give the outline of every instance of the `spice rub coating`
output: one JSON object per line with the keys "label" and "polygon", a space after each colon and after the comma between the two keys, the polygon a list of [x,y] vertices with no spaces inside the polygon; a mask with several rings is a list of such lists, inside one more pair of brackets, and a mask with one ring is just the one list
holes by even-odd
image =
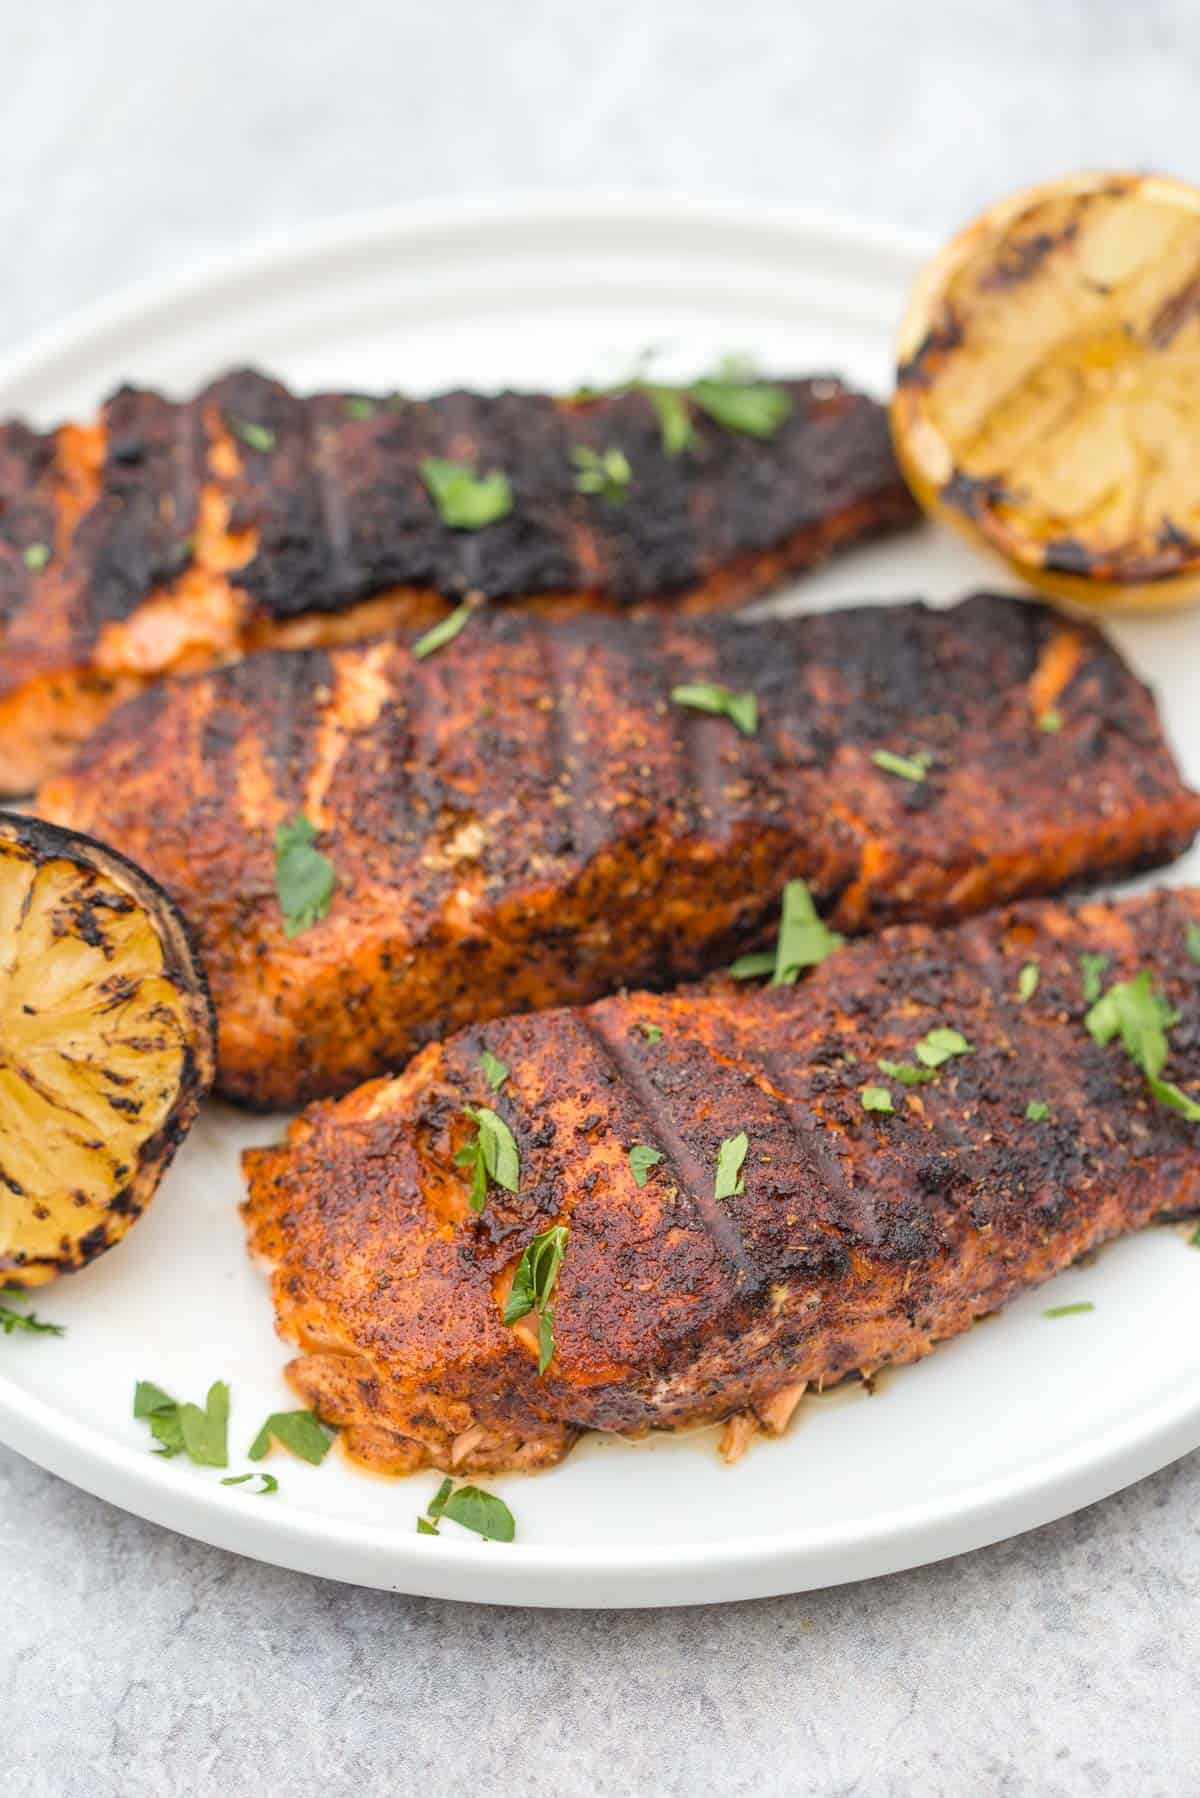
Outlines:
{"label": "spice rub coating", "polygon": [[[1164,861],[1183,850],[1200,824],[1200,800],[1180,782],[1149,694],[1098,632],[1016,599],[978,595],[950,609],[864,607],[784,621],[480,618],[424,662],[396,642],[273,654],[144,694],[114,716],[39,801],[46,814],[111,841],[167,886],[198,934],[220,1017],[220,1088],[253,1106],[293,1106],[399,1067],[424,1043],[488,1016],[589,1000],[625,985],[664,987],[720,966],[773,932],[784,881],[802,876],[835,929],[859,933],[902,918],[946,922],[1005,900]],[[338,881],[327,917],[289,940],[275,887],[275,831],[302,811]],[[675,684],[707,681],[757,694],[758,733],[671,702]],[[930,759],[923,780],[908,781],[872,760],[877,751]],[[1039,728],[1052,707],[1060,729]]]}
{"label": "spice rub coating", "polygon": [[[1117,1043],[1101,1048],[1088,1033],[1080,955],[1109,955],[1108,980],[1148,969],[1181,1018],[1171,1033],[1170,1078],[1200,1097],[1200,970],[1185,950],[1187,926],[1200,920],[1200,892],[1180,889],[1118,904],[1027,902],[946,931],[905,925],[839,950],[800,985],[753,993],[632,994],[467,1031],[425,1050],[402,1075],[313,1109],[291,1126],[284,1146],[248,1152],[245,1215],[252,1250],[271,1266],[278,1328],[300,1351],[288,1374],[301,1399],[343,1430],[346,1450],[383,1472],[430,1464],[461,1473],[553,1463],[586,1428],[637,1434],[732,1419],[779,1433],[805,1388],[914,1359],[1118,1233],[1200,1207],[1196,1126],[1150,1097],[1142,1075]],[[514,1270],[531,1237],[558,1223],[569,1231],[554,1301],[554,1358],[539,1378],[534,1320],[501,1321]],[[465,1105],[495,1107],[519,1146],[519,1192],[492,1187],[482,1214],[468,1210],[469,1175],[454,1159],[473,1129]],[[908,1088],[878,1071],[879,1058],[913,1064],[916,1044],[934,1027],[958,1029],[969,1046],[926,1083]],[[718,1147],[741,1131],[749,1137],[741,1190],[723,1202],[713,1197]],[[634,1142],[655,1146],[663,1157],[639,1188],[627,1154]],[[865,1081],[890,1089],[893,1115],[862,1108]],[[479,1064],[485,1047],[511,1070],[493,1093]],[[1040,970],[1035,993],[1020,1000],[1020,970],[1033,960]],[[1031,1100],[1049,1113],[1039,1123],[1026,1117]]]}
{"label": "spice rub coating", "polygon": [[[738,605],[853,540],[915,520],[916,511],[893,460],[883,408],[831,378],[777,382],[790,399],[790,413],[766,441],[720,426],[696,411],[693,447],[668,456],[652,400],[639,390],[575,401],[513,392],[489,397],[457,391],[424,402],[327,393],[301,398],[267,377],[246,369],[221,378],[186,403],[127,386],[110,398],[96,422],[38,434],[19,422],[0,425],[0,791],[25,791],[61,765],[107,710],[146,683],[274,644],[349,641],[389,628],[428,624],[467,593],[558,608],[672,605],[687,611]],[[506,473],[514,496],[510,515],[473,532],[444,524],[420,475],[424,458],[448,459]],[[619,451],[632,473],[623,504],[577,490],[576,450]]]}

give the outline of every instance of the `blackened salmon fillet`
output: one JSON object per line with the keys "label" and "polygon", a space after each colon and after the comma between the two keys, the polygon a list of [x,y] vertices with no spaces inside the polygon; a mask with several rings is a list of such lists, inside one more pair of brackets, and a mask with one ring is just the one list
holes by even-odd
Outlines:
{"label": "blackened salmon fillet", "polygon": [[[25,792],[58,767],[111,707],[149,682],[267,646],[356,640],[385,629],[429,624],[466,596],[554,608],[672,606],[685,612],[738,605],[853,541],[914,521],[916,513],[892,456],[884,409],[830,377],[749,385],[777,396],[774,408],[719,420],[686,396],[675,396],[687,441],[667,432],[655,396],[641,388],[588,398],[452,393],[426,401],[329,393],[304,398],[248,369],[225,376],[185,403],[127,386],[110,398],[94,423],[39,433],[18,422],[0,426],[0,792]],[[442,461],[508,484],[508,510],[476,528],[489,511],[439,508],[424,470]]]}
{"label": "blackened salmon fillet", "polygon": [[[806,1389],[915,1358],[1117,1234],[1200,1207],[1199,1127],[1174,1106],[1200,1117],[1200,971],[1187,941],[1200,923],[1200,891],[1178,889],[1118,904],[1029,902],[944,931],[905,925],[839,949],[799,985],[757,991],[613,996],[590,1007],[504,1020],[427,1048],[401,1075],[313,1109],[290,1127],[285,1145],[248,1153],[245,1213],[252,1250],[270,1265],[279,1331],[300,1350],[287,1372],[302,1401],[345,1430],[346,1450],[382,1472],[434,1465],[461,1473],[553,1463],[584,1429],[638,1434],[730,1419],[725,1447],[735,1453],[751,1426],[778,1434]],[[1168,1020],[1167,1104],[1092,1009],[1097,998],[1133,983],[1132,1015]],[[517,1163],[471,1210],[473,1144],[486,1108],[512,1137]],[[543,1242],[533,1310],[511,1303]]]}
{"label": "blackened salmon fillet", "polygon": [[[252,656],[238,666],[150,690],[113,716],[39,801],[47,816],[100,836],[150,871],[176,898],[198,937],[219,1014],[221,1089],[254,1106],[291,1106],[397,1068],[422,1044],[492,1015],[589,1000],[625,985],[665,987],[717,967],[773,931],[784,882],[802,877],[836,930],[859,933],[902,918],[946,922],[1008,899],[1161,862],[1183,850],[1200,824],[1200,801],[1178,776],[1150,695],[1098,631],[1021,600],[980,594],[950,609],[863,607],[785,621],[482,617],[425,661],[397,642]],[[303,815],[337,878],[328,914],[289,938],[277,888],[276,832]],[[758,712],[754,733],[673,699],[680,687],[750,696]]]}

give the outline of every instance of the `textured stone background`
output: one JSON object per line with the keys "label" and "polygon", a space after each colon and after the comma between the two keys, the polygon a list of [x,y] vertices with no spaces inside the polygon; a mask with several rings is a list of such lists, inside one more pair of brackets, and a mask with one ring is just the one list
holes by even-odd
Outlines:
{"label": "textured stone background", "polygon": [[[814,1794],[820,1797],[1191,1798],[1200,1789],[1196,1659],[1200,1590],[1200,1456],[1066,1522],[972,1557],[861,1587],[721,1609],[615,1615],[505,1613],[344,1589],[224,1556],[122,1515],[0,1451],[0,1742],[5,1786],[25,1798],[295,1798],[346,1793],[647,1794]],[[695,0],[315,4],[217,0],[193,7],[121,0],[109,6],[9,2],[3,24],[1,344],[134,277],[179,270],[267,230],[403,198],[545,186],[679,188],[856,209],[944,231],[997,192],[1073,165],[1159,166],[1200,178],[1196,99],[1200,47],[1185,0],[1119,6],[1112,0],[927,0],[925,5],[697,4]]]}

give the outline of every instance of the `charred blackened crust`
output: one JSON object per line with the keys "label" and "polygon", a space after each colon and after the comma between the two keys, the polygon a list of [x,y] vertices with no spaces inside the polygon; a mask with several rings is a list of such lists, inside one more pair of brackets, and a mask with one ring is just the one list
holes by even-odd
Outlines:
{"label": "charred blackened crust", "polygon": [[[198,930],[221,1012],[223,1090],[255,1105],[293,1104],[401,1065],[423,1043],[489,1014],[585,1001],[624,985],[663,987],[720,966],[774,931],[783,882],[803,877],[834,928],[859,933],[905,918],[946,923],[1005,900],[1153,865],[1183,850],[1200,822],[1200,804],[1176,771],[1151,696],[1098,631],[1014,598],[980,594],[953,608],[862,607],[782,621],[619,619],[603,613],[556,621],[486,610],[439,653],[419,661],[397,642],[269,654],[143,695],[102,726],[72,772],[42,791],[42,809],[117,843],[156,871]],[[317,822],[339,884],[327,919],[287,940],[274,883],[273,830],[301,810]],[[674,687],[699,681],[756,695],[760,720],[754,736],[673,701]],[[897,775],[888,758],[920,758],[921,780]]]}
{"label": "charred blackened crust", "polygon": [[[1118,904],[1022,903],[945,932],[905,925],[840,950],[798,986],[753,994],[620,995],[583,1010],[504,1020],[429,1049],[400,1079],[376,1083],[295,1123],[284,1146],[247,1156],[250,1245],[272,1266],[279,1327],[302,1350],[290,1373],[297,1390],[347,1431],[347,1448],[395,1471],[428,1462],[461,1471],[558,1459],[582,1430],[680,1429],[750,1411],[775,1432],[803,1389],[914,1358],[1117,1234],[1200,1206],[1196,1127],[1156,1100],[1120,1044],[1099,1045],[1089,1033],[1082,955],[1107,957],[1105,981],[1147,970],[1181,1018],[1171,1034],[1170,1076],[1192,1094],[1200,1080],[1200,1040],[1189,1023],[1200,1004],[1200,970],[1187,953],[1188,932],[1200,919],[1200,893],[1181,889]],[[539,1378],[534,1341],[502,1323],[511,1272],[532,1236],[565,1223],[568,1243],[554,1297],[554,1360]],[[453,1157],[471,1128],[463,1107],[486,1103],[500,1111],[520,1150],[520,1192],[493,1189],[480,1216],[466,1208],[466,1176]],[[880,1064],[919,1066],[916,1046],[932,1028],[958,1030],[965,1048],[922,1085],[905,1086]],[[721,1145],[744,1132],[748,1143],[739,1189],[717,1201],[713,1175]],[[653,1145],[663,1158],[639,1186],[627,1155],[632,1143]],[[479,1063],[485,1047],[511,1070],[498,1095],[488,1091]],[[864,1109],[863,1086],[883,1087],[892,1112]],[[1032,995],[1020,981],[1030,963],[1040,972]]]}

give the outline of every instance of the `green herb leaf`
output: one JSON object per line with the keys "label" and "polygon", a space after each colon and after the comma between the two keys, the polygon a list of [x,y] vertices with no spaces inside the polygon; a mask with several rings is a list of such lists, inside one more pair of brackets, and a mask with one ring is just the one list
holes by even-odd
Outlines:
{"label": "green herb leaf", "polygon": [[906,1086],[913,1086],[926,1083],[937,1078],[936,1069],[932,1067],[919,1067],[909,1062],[898,1062],[882,1058],[877,1061],[877,1065],[882,1073]]}
{"label": "green herb leaf", "polygon": [[306,1410],[270,1414],[249,1448],[248,1459],[261,1461],[269,1451],[273,1441],[310,1465],[320,1465],[332,1445],[333,1437],[322,1425],[314,1413]]}
{"label": "green herb leaf", "polygon": [[197,1465],[216,1467],[228,1466],[227,1442],[229,1410],[229,1387],[224,1381],[215,1381],[209,1390],[204,1408],[192,1403],[183,1403],[177,1408],[183,1446],[190,1459]]}
{"label": "green herb leaf", "polygon": [[1038,988],[1040,977],[1040,968],[1038,963],[1032,961],[1025,964],[1020,971],[1017,984],[1017,1001],[1023,1004],[1033,997]]}
{"label": "green herb leaf", "polygon": [[632,479],[632,470],[627,458],[620,449],[611,447],[599,452],[585,445],[577,445],[571,449],[571,458],[576,467],[575,486],[580,493],[600,496],[614,504],[622,504],[627,498]]}
{"label": "green herb leaf", "polygon": [[753,736],[758,727],[758,709],[757,696],[752,692],[736,692],[718,683],[698,682],[678,685],[671,689],[671,699],[676,704],[693,709],[728,717],[744,735]]}
{"label": "green herb leaf", "polygon": [[491,1108],[466,1106],[466,1114],[478,1125],[475,1139],[461,1147],[455,1156],[456,1164],[472,1168],[471,1209],[479,1212],[484,1207],[489,1179],[513,1194],[519,1190],[520,1168],[518,1148],[510,1129],[501,1117]]}
{"label": "green herb leaf", "polygon": [[1046,1121],[1050,1115],[1050,1107],[1046,1102],[1039,1099],[1031,1099],[1027,1106],[1025,1116],[1028,1121],[1037,1122]]}
{"label": "green herb leaf", "polygon": [[868,1084],[861,1088],[860,1097],[862,1106],[865,1111],[893,1114],[895,1110],[891,1094],[886,1087]]}
{"label": "green herb leaf", "polygon": [[336,883],[336,874],[331,860],[314,847],[318,831],[303,814],[298,814],[290,824],[280,824],[275,835],[275,877],[277,894],[284,919],[286,937],[291,939],[324,918],[329,910]]}
{"label": "green herb leaf", "polygon": [[344,412],[347,418],[357,421],[363,421],[372,417],[376,411],[377,403],[374,399],[364,396],[347,396],[343,403]]}
{"label": "green herb leaf", "polygon": [[473,1485],[464,1485],[453,1491],[442,1508],[441,1515],[489,1541],[512,1542],[515,1536],[515,1520],[508,1506],[499,1498]]}
{"label": "green herb leaf", "polygon": [[794,984],[801,970],[818,965],[845,942],[843,937],[827,928],[818,915],[806,883],[802,880],[791,880],[784,887],[780,928],[775,954],[772,985]]}
{"label": "green herb leaf", "polygon": [[449,643],[459,634],[468,622],[475,607],[470,602],[464,602],[421,635],[412,645],[412,654],[419,659],[424,659]]}
{"label": "green herb leaf", "polygon": [[18,1311],[5,1302],[10,1299],[25,1300],[30,1296],[25,1289],[17,1287],[2,1287],[0,1291],[0,1333],[11,1335],[18,1332],[61,1336],[66,1333],[65,1326],[44,1321],[33,1312]]}
{"label": "green herb leaf", "polygon": [[566,1225],[554,1225],[533,1238],[526,1246],[515,1273],[503,1316],[505,1325],[511,1325],[533,1310],[539,1315],[539,1374],[543,1374],[553,1358],[554,1346],[552,1297],[564,1257],[568,1233]]}
{"label": "green herb leaf", "polygon": [[1169,1004],[1155,992],[1150,971],[1143,969],[1130,981],[1114,983],[1091,1007],[1085,1018],[1085,1025],[1096,1043],[1104,1047],[1119,1035],[1127,1054],[1146,1075],[1155,1077],[1161,1073],[1168,1054],[1167,1027],[1177,1019]]}
{"label": "green herb leaf", "polygon": [[1187,926],[1186,935],[1186,947],[1189,958],[1195,963],[1200,963],[1200,922],[1190,921]]}
{"label": "green herb leaf", "polygon": [[433,1499],[427,1508],[427,1512],[430,1518],[436,1519],[440,1517],[453,1488],[453,1478],[445,1477],[441,1483]]}
{"label": "green herb leaf", "polygon": [[655,385],[646,387],[645,391],[657,415],[663,451],[669,457],[675,457],[692,448],[697,440],[686,396],[676,388]]}
{"label": "green herb leaf", "polygon": [[718,1151],[713,1198],[719,1201],[744,1193],[744,1182],[741,1173],[748,1149],[747,1132],[743,1131],[730,1138],[723,1140]]}
{"label": "green herb leaf", "polygon": [[485,1047],[480,1056],[480,1068],[493,1091],[497,1091],[509,1079],[510,1067]]}
{"label": "green herb leaf", "polygon": [[1110,963],[1111,957],[1104,953],[1085,953],[1080,955],[1079,959],[1084,1001],[1090,1005],[1100,998],[1103,988],[1103,976]]}
{"label": "green herb leaf", "polygon": [[917,784],[925,779],[933,758],[928,752],[922,751],[911,757],[905,757],[884,749],[872,752],[871,761],[876,767]]}
{"label": "green herb leaf", "polygon": [[22,558],[25,565],[31,572],[40,572],[47,566],[51,558],[51,549],[46,543],[36,542],[27,546],[22,553]]}
{"label": "green herb leaf", "polygon": [[628,1157],[632,1173],[637,1185],[642,1189],[646,1186],[651,1169],[665,1159],[662,1152],[644,1143],[635,1143],[629,1148]]}
{"label": "green herb leaf", "polygon": [[134,1418],[141,1420],[157,1413],[163,1413],[176,1409],[176,1401],[155,1383],[147,1381],[138,1381],[135,1386],[133,1413]]}
{"label": "green herb leaf", "polygon": [[959,1031],[948,1027],[935,1027],[914,1047],[917,1058],[926,1067],[936,1069],[955,1056],[974,1054],[973,1048]]}
{"label": "green herb leaf", "polygon": [[1045,1310],[1042,1315],[1047,1318],[1057,1318],[1091,1312],[1095,1310],[1095,1304],[1089,1301],[1083,1301],[1070,1304],[1058,1305]]}
{"label": "green herb leaf", "polygon": [[1200,1122],[1200,1103],[1172,1082],[1164,1080],[1160,1077],[1148,1074],[1146,1078],[1149,1089],[1154,1097],[1161,1103],[1178,1112],[1189,1122]]}
{"label": "green herb leaf", "polygon": [[655,1046],[663,1039],[663,1032],[662,1027],[656,1024],[642,1022],[639,1026],[647,1046]]}
{"label": "green herb leaf", "polygon": [[1200,1225],[1198,1225],[1189,1238],[1189,1245],[1200,1249]]}
{"label": "green herb leaf", "polygon": [[453,529],[476,530],[503,519],[513,510],[513,495],[508,477],[501,471],[493,471],[481,477],[468,465],[438,458],[425,458],[420,465],[421,477],[443,523]]}
{"label": "green herb leaf", "polygon": [[268,453],[274,449],[277,441],[275,432],[262,424],[245,419],[230,417],[229,422],[230,426],[236,436],[251,449],[260,453]]}
{"label": "green herb leaf", "polygon": [[722,375],[714,378],[703,378],[693,383],[687,391],[692,401],[721,427],[764,440],[773,436],[790,414],[793,404],[785,390],[765,382],[740,380]]}
{"label": "green herb leaf", "polygon": [[425,1535],[438,1536],[439,1532],[436,1525],[424,1517],[418,1517],[417,1522],[417,1533]]}
{"label": "green herb leaf", "polygon": [[263,1470],[225,1478],[219,1483],[223,1486],[236,1487],[256,1480],[262,1483],[252,1490],[252,1496],[265,1496],[275,1494],[279,1489],[279,1480],[273,1475]]}
{"label": "green herb leaf", "polygon": [[1062,715],[1059,710],[1052,708],[1040,713],[1037,722],[1039,731],[1048,734],[1056,734],[1061,730],[1063,721]]}
{"label": "green herb leaf", "polygon": [[727,970],[730,977],[739,980],[754,978],[773,973],[776,965],[776,952],[769,951],[751,952],[738,957]]}

